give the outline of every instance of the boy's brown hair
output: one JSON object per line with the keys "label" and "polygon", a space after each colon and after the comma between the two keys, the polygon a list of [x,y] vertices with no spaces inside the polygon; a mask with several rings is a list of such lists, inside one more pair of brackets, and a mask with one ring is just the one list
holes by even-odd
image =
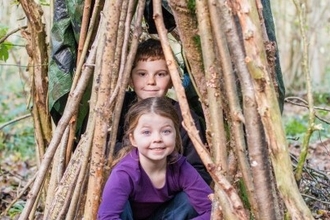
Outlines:
{"label": "boy's brown hair", "polygon": [[138,47],[133,66],[133,68],[136,66],[137,62],[142,61],[152,61],[164,59],[165,61],[165,58],[161,44],[161,43],[159,40],[150,38],[140,43]]}

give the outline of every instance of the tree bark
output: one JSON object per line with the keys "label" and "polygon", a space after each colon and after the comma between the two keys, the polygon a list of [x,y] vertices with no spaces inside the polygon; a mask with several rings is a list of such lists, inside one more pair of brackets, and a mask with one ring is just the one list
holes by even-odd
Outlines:
{"label": "tree bark", "polygon": [[27,47],[27,52],[30,58],[29,70],[32,81],[31,88],[31,93],[33,100],[32,114],[34,120],[36,141],[38,146],[37,151],[39,153],[38,157],[39,163],[49,143],[52,136],[52,130],[50,117],[48,113],[47,100],[48,100],[47,93],[48,84],[47,83],[48,59],[46,37],[45,26],[42,22],[42,16],[43,12],[40,6],[33,1],[27,0],[22,0],[20,3],[28,19],[28,28],[21,32],[28,42]]}
{"label": "tree bark", "polygon": [[[79,103],[83,95],[83,93],[86,88],[90,78],[92,74],[93,67],[86,65],[84,73],[85,73],[80,79],[75,89],[70,95],[68,100],[68,104],[65,109],[64,113],[56,128],[48,148],[45,154],[39,169],[38,168],[38,173],[35,181],[29,193],[29,197],[21,215],[20,215],[19,219],[23,220],[27,219],[32,209],[35,202],[36,202],[37,196],[42,187],[44,180],[54,156],[55,153],[60,142],[64,132],[72,116],[78,108]],[[95,54],[92,49],[90,55],[86,62],[89,64],[93,64],[95,61]]]}
{"label": "tree bark", "polygon": [[222,174],[222,169],[215,165],[210,156],[209,153],[201,142],[196,128],[194,125],[192,117],[190,113],[189,107],[181,81],[176,63],[167,38],[167,31],[163,22],[160,0],[154,0],[153,3],[154,18],[158,34],[160,38],[162,46],[171,77],[174,87],[176,91],[182,113],[184,124],[189,136],[193,142],[196,150],[208,168],[212,177],[218,185],[220,189],[217,196],[221,199],[220,202],[226,214],[228,214],[227,219],[248,219],[246,214],[242,203],[237,194],[235,190],[226,179]]}
{"label": "tree bark", "polygon": [[107,9],[106,11],[104,20],[105,24],[105,29],[101,29],[101,36],[100,40],[104,41],[106,47],[97,49],[103,51],[102,56],[102,61],[100,71],[95,77],[99,79],[100,83],[98,88],[97,101],[94,109],[95,113],[95,126],[93,138],[93,147],[91,153],[90,167],[87,192],[86,203],[85,207],[84,218],[89,219],[94,219],[96,216],[98,208],[100,202],[100,198],[104,180],[103,175],[103,170],[105,163],[105,150],[110,118],[111,107],[108,99],[110,96],[110,87],[113,83],[112,78],[116,79],[116,75],[118,72],[113,71],[116,67],[115,63],[116,55],[115,53],[117,44],[117,33],[120,20],[120,14],[123,3],[115,0],[111,0],[106,2],[104,7]]}
{"label": "tree bark", "polygon": [[245,61],[253,80],[253,84],[255,89],[256,99],[258,105],[258,109],[266,134],[266,139],[270,148],[270,151],[275,173],[277,184],[282,197],[290,214],[293,219],[314,219],[302,198],[294,179],[289,152],[287,146],[285,134],[283,126],[281,122],[281,114],[273,84],[267,70],[267,64],[266,55],[259,23],[260,23],[257,12],[255,1],[241,0],[237,2],[240,7],[233,9],[237,11],[242,30],[246,54]]}

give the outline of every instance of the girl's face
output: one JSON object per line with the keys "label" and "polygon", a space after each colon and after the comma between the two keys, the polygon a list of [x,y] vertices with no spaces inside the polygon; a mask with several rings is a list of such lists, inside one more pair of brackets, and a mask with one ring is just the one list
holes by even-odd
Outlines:
{"label": "girl's face", "polygon": [[173,152],[175,148],[176,133],[174,125],[172,120],[154,113],[147,113],[142,115],[139,119],[138,123],[132,134],[130,134],[130,141],[133,146],[138,148],[140,159],[141,164],[150,163],[160,162],[162,163],[167,160],[167,156]]}
{"label": "girl's face", "polygon": [[158,60],[138,61],[135,67],[132,71],[130,84],[134,90],[137,95],[139,101],[140,100],[145,99],[151,97],[161,97],[165,96],[168,90],[172,85],[171,78],[167,68],[166,61],[162,59]]}

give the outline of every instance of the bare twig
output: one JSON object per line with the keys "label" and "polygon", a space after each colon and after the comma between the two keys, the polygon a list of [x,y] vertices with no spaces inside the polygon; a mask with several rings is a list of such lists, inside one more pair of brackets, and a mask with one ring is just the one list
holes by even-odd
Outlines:
{"label": "bare twig", "polygon": [[0,126],[0,130],[1,130],[7,126],[11,124],[15,123],[24,119],[31,117],[31,116],[30,112],[29,114],[24,115],[16,118],[5,123],[4,123]]}
{"label": "bare twig", "polygon": [[9,210],[18,200],[19,199],[24,195],[30,186],[34,181],[37,175],[37,173],[34,174],[34,175],[29,181],[26,185],[18,195],[7,207],[5,211],[2,213],[1,213],[0,217],[1,215],[6,216],[6,215]]}
{"label": "bare twig", "polygon": [[[285,102],[298,106],[304,107],[308,109],[309,109],[309,105],[306,104],[308,103],[304,100],[298,97],[289,97],[285,99]],[[315,112],[315,117],[321,121],[327,124],[330,124],[330,121],[329,121],[325,119],[324,119],[317,114]],[[315,110],[329,111],[330,113],[330,109],[329,108],[321,107],[314,107]],[[304,104],[299,103],[289,100],[293,98],[294,98],[304,103]]]}
{"label": "bare twig", "polygon": [[[299,97],[286,97],[285,100],[285,102],[299,106],[306,107],[304,108],[309,108],[308,103],[307,101]],[[330,112],[330,108],[322,107],[314,106],[314,109],[317,110],[327,111]],[[298,103],[294,101],[291,100],[297,100],[303,103],[303,104]]]}
{"label": "bare twig", "polygon": [[311,196],[307,194],[301,193],[303,197],[306,197],[312,199],[316,201],[318,201],[322,203],[330,205],[330,202],[319,199],[315,197]]}
{"label": "bare twig", "polygon": [[[325,180],[326,178],[329,183],[330,181],[330,177],[325,173],[315,169],[310,166],[306,165],[305,164],[304,168],[306,171],[306,172],[310,173],[314,173],[321,177],[325,178]],[[298,160],[295,155],[290,154],[291,157],[296,163],[293,163],[293,167],[295,167],[296,169],[297,165],[296,165],[298,161]],[[308,171],[309,170],[311,171]]]}
{"label": "bare twig", "polygon": [[302,69],[306,79],[306,85],[309,110],[309,116],[308,127],[303,140],[302,147],[297,167],[295,174],[295,177],[298,182],[301,178],[303,166],[305,162],[307,157],[310,138],[313,133],[317,129],[315,125],[315,113],[313,101],[312,89],[310,73],[309,67],[309,63],[308,40],[306,34],[306,26],[307,28],[306,19],[306,4],[300,0],[293,0],[297,10],[300,30],[302,41],[303,50]]}
{"label": "bare twig", "polygon": [[[88,29],[90,18],[90,14],[92,5],[91,0],[86,0],[84,3],[84,7],[83,16],[82,20],[78,46],[77,59],[77,63],[79,63],[81,55],[82,52],[85,45],[85,44],[89,45],[89,41],[85,42]],[[92,31],[89,32],[92,33]],[[85,57],[81,58],[84,59],[84,58]]]}
{"label": "bare twig", "polygon": [[18,28],[17,28],[9,32],[3,37],[0,39],[0,45],[2,43],[9,37],[13,34],[23,29],[26,29],[27,27],[28,26],[23,26]]}

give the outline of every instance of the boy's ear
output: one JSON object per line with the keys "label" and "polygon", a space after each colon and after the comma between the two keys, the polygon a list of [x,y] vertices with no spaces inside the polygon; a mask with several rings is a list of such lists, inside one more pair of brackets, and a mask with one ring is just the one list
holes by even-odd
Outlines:
{"label": "boy's ear", "polygon": [[133,89],[134,89],[133,83],[131,77],[130,78],[128,84],[129,87]]}
{"label": "boy's ear", "polygon": [[173,86],[172,80],[171,80],[168,85],[168,89],[172,88]]}

